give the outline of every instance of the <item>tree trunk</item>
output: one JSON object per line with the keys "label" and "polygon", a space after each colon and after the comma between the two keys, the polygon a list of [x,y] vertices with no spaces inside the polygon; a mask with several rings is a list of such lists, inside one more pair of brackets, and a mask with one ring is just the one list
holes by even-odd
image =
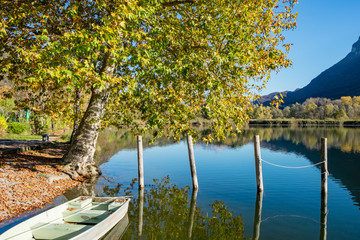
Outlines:
{"label": "tree trunk", "polygon": [[77,87],[75,91],[75,100],[73,112],[75,117],[73,125],[73,129],[70,140],[70,143],[72,143],[73,138],[78,128],[79,124],[80,105],[80,88]]}
{"label": "tree trunk", "polygon": [[93,89],[90,101],[86,111],[74,136],[73,137],[69,150],[63,157],[63,162],[68,165],[63,170],[70,172],[73,178],[79,175],[86,178],[91,178],[102,174],[101,172],[95,164],[93,157],[94,157],[99,130],[101,124],[101,120],[105,114],[105,110],[109,97],[109,93],[106,88],[102,90],[98,89]]}

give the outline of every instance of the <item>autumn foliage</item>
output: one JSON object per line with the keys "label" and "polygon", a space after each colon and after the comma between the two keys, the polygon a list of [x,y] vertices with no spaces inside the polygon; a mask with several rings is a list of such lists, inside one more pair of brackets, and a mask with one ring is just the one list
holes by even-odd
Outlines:
{"label": "autumn foliage", "polygon": [[[297,0],[228,0],[220,1],[210,0],[172,1],[127,0],[117,1],[108,0],[52,1],[6,1],[1,1],[0,49],[4,54],[0,66],[0,70],[21,89],[27,89],[27,103],[40,102],[41,111],[53,117],[60,116],[65,118],[81,120],[66,159],[75,162],[74,169],[85,168],[84,160],[93,165],[93,154],[98,132],[104,125],[111,124],[119,127],[128,126],[136,133],[152,129],[156,136],[170,134],[178,140],[184,134],[196,135],[189,125],[190,120],[205,113],[214,121],[213,133],[205,139],[223,138],[231,130],[240,131],[247,118],[247,110],[253,97],[253,91],[264,87],[271,73],[291,64],[287,56],[290,45],[281,33],[296,26],[296,15],[291,11]],[[80,106],[81,111],[74,111],[74,105]],[[87,153],[80,156],[79,152]]]}

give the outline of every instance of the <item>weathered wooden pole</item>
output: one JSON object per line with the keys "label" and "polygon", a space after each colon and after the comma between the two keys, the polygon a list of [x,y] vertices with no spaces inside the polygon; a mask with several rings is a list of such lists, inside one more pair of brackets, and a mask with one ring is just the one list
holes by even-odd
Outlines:
{"label": "weathered wooden pole", "polygon": [[321,168],[321,192],[322,194],[325,193],[327,194],[328,190],[328,186],[327,182],[328,176],[328,165],[327,146],[327,138],[321,138],[321,163],[322,161]]}
{"label": "weathered wooden pole", "polygon": [[320,224],[321,222],[320,229],[320,240],[326,240],[327,238],[327,218],[328,210],[327,206],[328,186],[327,182],[328,176],[328,166],[327,145],[327,138],[321,138],[321,163],[322,161],[321,168],[321,205]]}
{"label": "weathered wooden pole", "polygon": [[254,143],[255,161],[256,171],[257,189],[259,192],[263,191],[263,183],[262,168],[261,159],[260,144],[260,140],[259,135],[255,135],[257,136],[254,136]]}
{"label": "weathered wooden pole", "polygon": [[253,232],[253,240],[259,240],[260,238],[260,231],[261,219],[262,211],[263,195],[263,191],[258,191],[257,193],[255,209],[254,221]]}
{"label": "weathered wooden pole", "polygon": [[137,141],[138,159],[138,170],[139,186],[140,190],[142,188],[144,188],[144,176],[143,159],[143,149],[142,136],[137,136]]}
{"label": "weathered wooden pole", "polygon": [[196,207],[196,203],[197,199],[198,189],[193,189],[192,194],[190,206],[189,224],[188,234],[188,238],[191,239],[192,235],[192,232],[194,221]]}
{"label": "weathered wooden pole", "polygon": [[197,177],[195,161],[193,145],[192,137],[189,135],[188,134],[187,139],[188,150],[190,166],[192,179],[193,187],[194,189],[198,189],[198,181]]}
{"label": "weathered wooden pole", "polygon": [[143,223],[143,214],[144,198],[144,188],[139,188],[139,193],[138,191],[139,197],[139,215],[138,232],[138,236],[141,236],[142,235]]}

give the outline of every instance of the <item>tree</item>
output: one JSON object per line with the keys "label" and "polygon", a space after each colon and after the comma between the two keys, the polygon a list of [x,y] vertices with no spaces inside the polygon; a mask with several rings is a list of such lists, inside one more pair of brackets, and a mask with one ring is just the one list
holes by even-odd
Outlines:
{"label": "tree", "polygon": [[326,117],[333,117],[334,111],[334,105],[330,103],[331,104],[327,104],[325,107],[325,111]]}
{"label": "tree", "polygon": [[343,104],[343,105],[348,106],[346,105],[351,105],[352,103],[352,98],[349,96],[344,96],[340,98],[340,99]]}
{"label": "tree", "polygon": [[283,114],[285,118],[291,118],[291,110],[289,106],[286,106],[283,110]]}
{"label": "tree", "polygon": [[360,96],[354,96],[352,100],[352,103],[355,105],[360,105]]}
{"label": "tree", "polygon": [[308,103],[310,104],[305,105],[304,113],[306,118],[314,119],[315,117],[316,112],[317,114],[317,110],[318,106],[313,102]]}
{"label": "tree", "polygon": [[290,116],[296,118],[300,119],[303,118],[304,118],[304,106],[298,103],[293,104],[290,108]]}
{"label": "tree", "polygon": [[4,53],[0,69],[21,88],[37,93],[44,103],[44,111],[74,119],[73,105],[77,102],[76,89],[80,88],[83,93],[80,101],[84,110],[77,130],[73,136],[69,151],[64,157],[68,169],[85,177],[100,174],[93,160],[96,141],[100,128],[106,124],[131,127],[135,131],[156,129],[155,134],[160,135],[171,131],[177,139],[183,134],[194,134],[189,125],[189,120],[201,114],[205,107],[209,118],[214,119],[214,134],[207,139],[222,138],[232,129],[239,131],[247,118],[246,112],[252,97],[251,89],[260,89],[264,86],[271,71],[277,71],[292,64],[285,56],[291,45],[285,43],[282,31],[294,28],[296,15],[291,12],[296,0],[271,0],[221,1],[187,0],[180,1],[164,0],[129,0],[115,1],[111,0],[7,1],[0,2],[1,16],[0,34],[1,40],[0,51]]}
{"label": "tree", "polygon": [[279,108],[273,107],[271,109],[271,114],[274,119],[280,119],[284,117],[283,110],[282,112]]}

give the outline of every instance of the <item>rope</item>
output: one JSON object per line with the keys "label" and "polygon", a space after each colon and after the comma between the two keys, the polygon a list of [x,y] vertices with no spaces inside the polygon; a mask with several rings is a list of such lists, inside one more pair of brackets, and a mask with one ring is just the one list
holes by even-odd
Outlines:
{"label": "rope", "polygon": [[268,217],[261,221],[262,222],[269,221],[267,220],[274,219],[280,217],[287,217],[302,218],[308,220],[310,220],[316,223],[319,223],[320,225],[320,222],[312,218],[304,216],[298,215],[274,215],[276,216],[272,216]]}
{"label": "rope", "polygon": [[270,165],[272,165],[278,167],[285,168],[298,169],[311,167],[322,164],[323,163],[325,163],[323,162],[325,161],[314,164],[305,166],[292,167],[288,166],[279,165],[265,161],[265,160],[262,159],[260,160]]}

